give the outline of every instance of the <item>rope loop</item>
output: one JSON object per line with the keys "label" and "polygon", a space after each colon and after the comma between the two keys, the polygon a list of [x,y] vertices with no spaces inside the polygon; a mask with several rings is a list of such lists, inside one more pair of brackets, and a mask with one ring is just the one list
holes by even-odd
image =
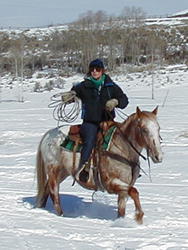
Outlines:
{"label": "rope loop", "polygon": [[80,112],[80,102],[78,97],[74,96],[69,99],[71,100],[63,101],[63,97],[64,93],[59,93],[54,95],[51,98],[51,102],[48,106],[49,108],[53,108],[53,118],[59,122],[62,122],[71,123],[75,121],[77,119]]}

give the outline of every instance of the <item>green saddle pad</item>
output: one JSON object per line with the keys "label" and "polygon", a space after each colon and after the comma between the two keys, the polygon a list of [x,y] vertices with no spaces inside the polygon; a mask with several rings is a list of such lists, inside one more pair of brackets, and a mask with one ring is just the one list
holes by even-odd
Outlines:
{"label": "green saddle pad", "polygon": [[[106,136],[105,134],[104,139],[102,144],[102,148],[103,150],[107,150],[111,141],[111,139],[113,135],[114,131],[115,133],[116,126],[111,126],[113,127],[110,127],[106,133]],[[73,151],[73,150],[75,143],[74,141],[70,140],[69,136],[68,135],[60,146],[66,149],[66,150]],[[80,152],[82,148],[82,144],[79,144],[77,147],[76,152]]]}

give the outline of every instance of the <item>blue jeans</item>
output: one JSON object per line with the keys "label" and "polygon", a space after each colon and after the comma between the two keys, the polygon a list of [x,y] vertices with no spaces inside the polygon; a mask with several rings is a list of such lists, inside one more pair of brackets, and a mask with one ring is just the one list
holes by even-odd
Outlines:
{"label": "blue jeans", "polygon": [[87,162],[90,156],[92,151],[96,144],[97,137],[97,133],[99,128],[99,125],[94,123],[84,122],[82,123],[80,130],[80,134],[83,141],[83,146],[81,152],[81,156],[80,161],[79,168],[86,162]]}

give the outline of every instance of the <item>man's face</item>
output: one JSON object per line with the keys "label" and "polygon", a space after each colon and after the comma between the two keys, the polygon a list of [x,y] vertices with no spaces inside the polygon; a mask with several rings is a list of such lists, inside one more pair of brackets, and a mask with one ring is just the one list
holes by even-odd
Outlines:
{"label": "man's face", "polygon": [[102,68],[97,67],[94,67],[90,68],[91,75],[93,78],[98,80],[99,78],[100,80],[101,75],[102,77],[103,72]]}

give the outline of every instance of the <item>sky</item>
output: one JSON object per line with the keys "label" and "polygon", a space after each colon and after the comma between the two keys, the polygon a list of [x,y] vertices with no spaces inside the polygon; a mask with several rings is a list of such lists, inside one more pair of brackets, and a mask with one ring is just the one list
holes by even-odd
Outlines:
{"label": "sky", "polygon": [[141,7],[145,11],[148,16],[152,15],[163,16],[169,14],[173,14],[180,11],[183,11],[188,8],[188,1],[186,0],[129,0],[117,0],[119,1],[111,0],[57,0],[0,0],[0,28],[15,27],[34,27],[68,23],[76,20],[81,14],[85,13],[89,10],[96,11],[101,10],[105,11],[109,15],[113,15],[117,16],[120,15],[124,7],[130,6]]}

